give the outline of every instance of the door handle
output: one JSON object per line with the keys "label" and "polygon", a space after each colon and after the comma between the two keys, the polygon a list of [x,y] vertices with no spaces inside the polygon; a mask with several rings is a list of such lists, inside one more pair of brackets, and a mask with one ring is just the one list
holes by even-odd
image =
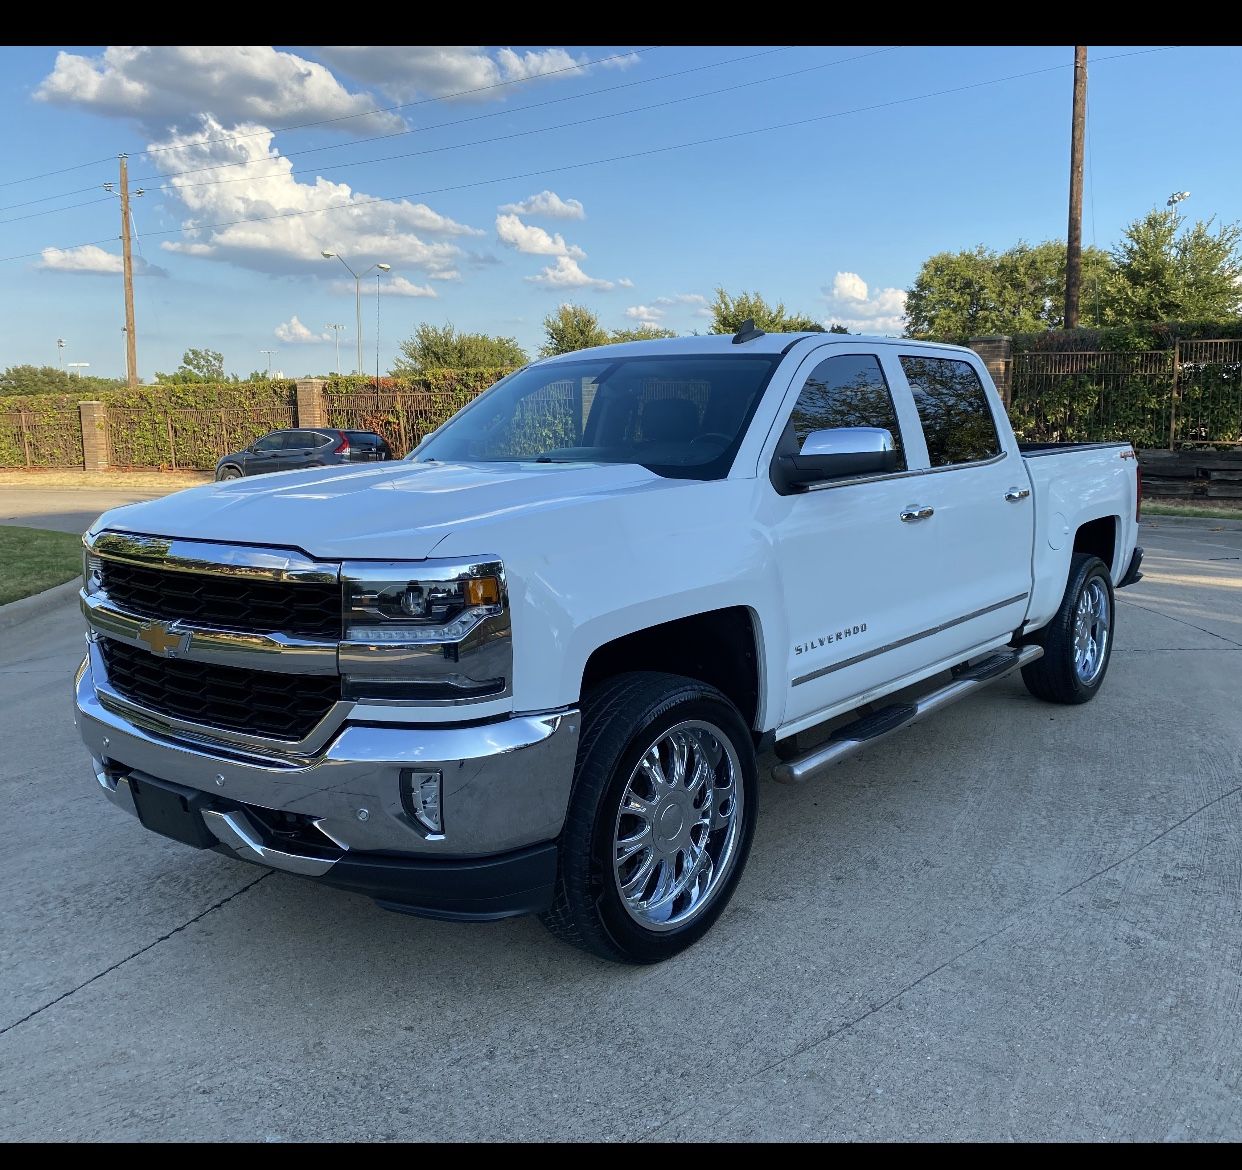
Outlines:
{"label": "door handle", "polygon": [[1016,502],[1025,499],[1030,496],[1030,489],[1022,487],[1011,487],[1005,493],[1005,499],[1010,502]]}
{"label": "door handle", "polygon": [[912,505],[902,510],[900,514],[901,521],[907,523],[925,519],[931,517],[934,513],[934,508],[929,506],[916,506]]}

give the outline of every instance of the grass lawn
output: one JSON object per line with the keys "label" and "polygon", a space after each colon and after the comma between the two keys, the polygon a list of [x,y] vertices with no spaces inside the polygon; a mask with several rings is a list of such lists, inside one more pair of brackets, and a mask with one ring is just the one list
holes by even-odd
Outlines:
{"label": "grass lawn", "polygon": [[0,525],[0,604],[5,604],[69,581],[81,573],[82,544],[78,535],[34,528]]}
{"label": "grass lawn", "polygon": [[1198,504],[1184,504],[1180,502],[1160,502],[1145,500],[1142,507],[1142,515],[1147,516],[1174,516],[1216,519],[1242,519],[1242,508],[1236,504],[1209,502]]}

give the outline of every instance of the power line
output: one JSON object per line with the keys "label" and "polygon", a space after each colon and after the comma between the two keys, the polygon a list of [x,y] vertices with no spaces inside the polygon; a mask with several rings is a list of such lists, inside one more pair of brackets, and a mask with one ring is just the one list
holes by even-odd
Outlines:
{"label": "power line", "polygon": [[[291,125],[275,130],[265,130],[205,139],[192,143],[156,147],[130,155],[136,158],[174,149],[226,141],[234,141],[264,133],[282,133],[321,126],[363,117],[368,117],[436,102],[451,100],[578,70],[652,51],[661,46],[648,46],[539,73],[447,94],[305,123]],[[0,187],[15,185],[114,161],[116,154],[103,158],[22,178],[0,182]]]}
{"label": "power line", "polygon": [[[211,224],[196,224],[186,227],[147,233],[148,237],[175,235],[240,225],[328,213],[405,200],[619,162],[786,129],[959,93],[1070,68],[1065,63],[1034,70],[841,111],[837,111],[731,133],[602,158],[398,195],[343,203],[321,208],[275,213],[271,215],[245,218]],[[1113,55],[1099,59],[1096,63],[1169,50],[1176,45]],[[0,263],[39,256],[41,251],[0,258]],[[74,248],[111,242],[115,236],[70,246]]]}
{"label": "power line", "polygon": [[[319,173],[348,167],[363,166],[490,144],[630,115],[702,99],[811,72],[893,51],[887,48],[842,59],[838,59],[767,77],[641,106],[587,117],[542,127],[518,131],[483,139],[369,159],[357,160],[321,167],[309,167],[267,175],[250,175],[185,184],[170,184],[148,190],[170,190],[174,191],[241,182],[260,182],[268,178],[278,178],[287,173],[291,176],[311,172]],[[277,156],[263,161],[277,162],[286,156]]]}
{"label": "power line", "polygon": [[[492,118],[522,113],[529,110],[601,95],[751,60],[790,50],[794,46],[781,46],[715,62],[575,94],[566,95],[512,108],[504,108],[464,118],[336,143],[287,152],[277,157],[288,158],[331,150],[337,150],[392,138],[428,132]],[[276,160],[269,158],[218,163],[169,173],[146,176],[138,182],[151,182],[179,177],[183,175],[256,164]]]}

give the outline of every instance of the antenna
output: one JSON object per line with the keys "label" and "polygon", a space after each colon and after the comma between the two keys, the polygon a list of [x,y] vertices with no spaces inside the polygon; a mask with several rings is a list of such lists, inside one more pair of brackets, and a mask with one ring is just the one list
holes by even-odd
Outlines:
{"label": "antenna", "polygon": [[743,322],[741,327],[732,339],[733,344],[743,344],[757,339],[766,335],[764,330],[757,328],[752,317]]}

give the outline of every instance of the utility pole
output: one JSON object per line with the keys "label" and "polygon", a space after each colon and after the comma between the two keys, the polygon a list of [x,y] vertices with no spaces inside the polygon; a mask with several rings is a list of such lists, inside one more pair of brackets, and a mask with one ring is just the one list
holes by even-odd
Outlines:
{"label": "utility pole", "polygon": [[127,158],[126,154],[120,154],[119,187],[122,227],[122,234],[127,372],[127,382],[130,387],[136,387],[139,383],[136,356],[136,336],[134,316],[133,276]]}
{"label": "utility pole", "polygon": [[1078,328],[1081,276],[1081,248],[1084,136],[1086,111],[1087,67],[1087,46],[1075,46],[1071,146],[1069,211],[1067,247],[1065,302],[1065,329]]}

